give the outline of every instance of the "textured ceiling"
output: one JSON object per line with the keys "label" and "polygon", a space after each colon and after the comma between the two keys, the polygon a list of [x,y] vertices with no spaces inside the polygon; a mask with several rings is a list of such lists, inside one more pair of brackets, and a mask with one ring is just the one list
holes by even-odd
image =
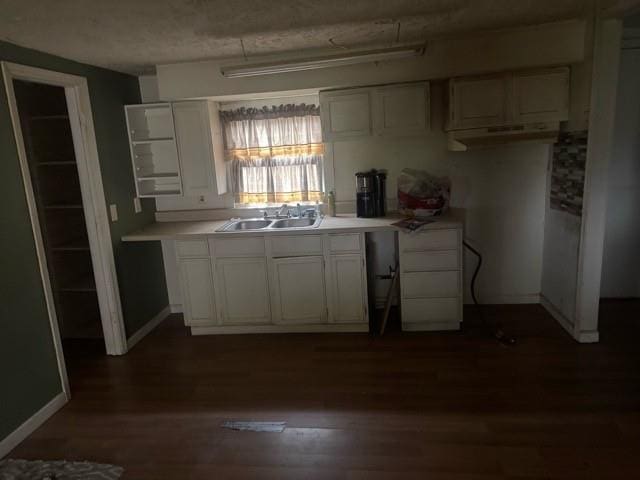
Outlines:
{"label": "textured ceiling", "polygon": [[425,40],[434,37],[478,30],[495,29],[543,23],[580,17],[589,1],[582,0],[248,0],[0,0],[0,39],[86,63],[135,74],[151,71],[158,64],[241,56],[251,57],[264,54],[322,48],[334,48],[338,51],[366,45],[385,46]]}

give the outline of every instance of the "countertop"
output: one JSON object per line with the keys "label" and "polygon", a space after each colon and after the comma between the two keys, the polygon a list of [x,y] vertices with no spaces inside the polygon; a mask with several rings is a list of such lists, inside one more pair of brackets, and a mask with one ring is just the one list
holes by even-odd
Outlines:
{"label": "countertop", "polygon": [[[404,217],[398,216],[390,216],[379,218],[359,218],[354,215],[340,215],[336,217],[325,216],[318,228],[296,229],[260,230],[245,231],[219,232],[215,231],[223,226],[229,220],[215,221],[158,222],[122,237],[124,242],[171,240],[196,237],[223,236],[270,235],[297,234],[347,233],[352,232],[356,233],[400,230],[392,224]],[[463,223],[452,215],[446,215],[441,217],[434,217],[435,222],[425,225],[422,229],[436,229],[459,228]]]}

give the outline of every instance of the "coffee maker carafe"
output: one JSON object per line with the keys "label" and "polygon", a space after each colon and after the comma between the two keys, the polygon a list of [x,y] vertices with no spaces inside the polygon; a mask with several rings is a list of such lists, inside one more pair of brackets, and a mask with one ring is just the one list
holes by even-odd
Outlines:
{"label": "coffee maker carafe", "polygon": [[385,216],[386,212],[386,171],[370,170],[372,171],[360,172],[356,173],[356,196],[357,216],[367,218]]}

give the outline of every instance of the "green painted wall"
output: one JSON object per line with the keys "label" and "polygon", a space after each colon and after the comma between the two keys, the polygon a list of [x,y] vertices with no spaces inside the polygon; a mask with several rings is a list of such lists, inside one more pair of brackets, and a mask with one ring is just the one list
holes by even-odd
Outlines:
{"label": "green painted wall", "polygon": [[[0,212],[0,356],[0,439],[5,437],[52,399],[61,389],[30,222],[5,91],[3,83],[0,87],[0,178],[2,197]],[[155,243],[123,244],[119,238],[124,234],[154,221],[154,201],[143,201],[143,212],[135,215],[133,207],[134,187],[131,171],[123,104],[140,102],[137,78],[0,42],[0,60],[14,62],[86,77],[89,85],[96,135],[107,204],[118,204],[119,221],[110,225],[127,333],[129,337],[168,304],[160,244]]]}

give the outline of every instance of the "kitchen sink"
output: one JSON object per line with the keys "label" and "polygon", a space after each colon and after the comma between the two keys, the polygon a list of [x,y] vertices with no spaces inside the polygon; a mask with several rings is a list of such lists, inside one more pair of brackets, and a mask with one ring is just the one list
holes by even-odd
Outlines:
{"label": "kitchen sink", "polygon": [[315,218],[304,217],[302,218],[288,218],[275,221],[271,226],[271,228],[314,228],[319,226],[321,218],[318,218],[318,222]]}
{"label": "kitchen sink", "polygon": [[249,220],[235,220],[230,222],[221,228],[219,231],[232,231],[255,230],[260,230],[269,227],[273,222],[270,220],[262,220],[253,219]]}
{"label": "kitchen sink", "polygon": [[322,221],[322,217],[291,217],[293,218],[269,219],[263,219],[259,218],[255,219],[233,219],[226,223],[216,231],[221,232],[246,231],[257,231],[277,229],[279,230],[286,229],[304,229],[317,228]]}

